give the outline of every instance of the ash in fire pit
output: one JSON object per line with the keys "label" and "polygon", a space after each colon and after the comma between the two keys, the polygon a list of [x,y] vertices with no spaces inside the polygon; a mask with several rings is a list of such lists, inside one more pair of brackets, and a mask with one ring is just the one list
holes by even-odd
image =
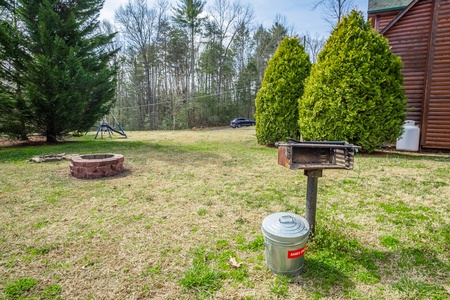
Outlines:
{"label": "ash in fire pit", "polygon": [[123,163],[124,159],[123,155],[119,154],[88,154],[90,155],[73,156],[71,159],[70,169],[71,175],[77,178],[97,178],[117,175],[123,172]]}

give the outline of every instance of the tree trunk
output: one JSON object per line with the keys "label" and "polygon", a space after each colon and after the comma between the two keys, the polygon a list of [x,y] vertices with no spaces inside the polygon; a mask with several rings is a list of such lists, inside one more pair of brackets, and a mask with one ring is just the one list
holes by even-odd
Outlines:
{"label": "tree trunk", "polygon": [[155,125],[154,118],[154,107],[151,83],[150,72],[150,68],[149,64],[147,60],[146,54],[143,55],[144,60],[144,64],[146,79],[146,103],[148,107],[149,123],[149,128],[150,130],[154,130],[154,123]]}
{"label": "tree trunk", "polygon": [[55,131],[56,130],[48,129],[46,131],[46,143],[49,144],[53,144],[57,143],[57,139]]}
{"label": "tree trunk", "polygon": [[190,95],[192,98],[192,96],[195,92],[195,75],[194,70],[195,66],[194,41],[194,27],[192,27],[191,30],[191,53],[190,57],[191,63],[191,84]]}

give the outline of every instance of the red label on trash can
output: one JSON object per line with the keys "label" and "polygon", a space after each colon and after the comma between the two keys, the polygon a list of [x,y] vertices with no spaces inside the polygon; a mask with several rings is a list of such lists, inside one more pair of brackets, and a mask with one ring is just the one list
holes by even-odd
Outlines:
{"label": "red label on trash can", "polygon": [[305,247],[295,250],[288,251],[288,259],[298,258],[299,257],[303,256],[306,250],[306,246],[303,246]]}

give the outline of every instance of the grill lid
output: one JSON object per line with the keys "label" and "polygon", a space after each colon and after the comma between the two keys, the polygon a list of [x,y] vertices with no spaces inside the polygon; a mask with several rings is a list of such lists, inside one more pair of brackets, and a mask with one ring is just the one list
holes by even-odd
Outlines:
{"label": "grill lid", "polygon": [[308,237],[310,230],[309,224],[306,219],[302,217],[292,213],[284,212],[280,212],[268,216],[263,220],[262,227],[262,232],[266,237],[279,242],[287,242],[285,243],[294,242],[298,242],[303,239]]}

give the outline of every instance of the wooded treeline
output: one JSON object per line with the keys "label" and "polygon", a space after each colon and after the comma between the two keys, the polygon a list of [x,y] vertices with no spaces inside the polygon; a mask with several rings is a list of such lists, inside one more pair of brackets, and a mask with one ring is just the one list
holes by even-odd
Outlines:
{"label": "wooded treeline", "polygon": [[[153,6],[149,6],[145,0],[131,0],[125,5],[120,7],[115,14],[114,25],[108,21],[102,21],[101,30],[105,33],[119,32],[112,47],[122,48],[115,62],[118,66],[116,101],[112,112],[126,130],[140,130],[175,129],[227,125],[232,118],[239,117],[253,118],[255,110],[254,101],[261,84],[267,64],[283,37],[295,35],[284,17],[278,16],[270,29],[256,23],[251,5],[245,5],[237,0],[214,0],[207,3],[200,0],[179,0],[175,6],[171,6],[167,0],[158,0]],[[324,44],[324,38],[302,33],[299,37],[313,61]]]}

